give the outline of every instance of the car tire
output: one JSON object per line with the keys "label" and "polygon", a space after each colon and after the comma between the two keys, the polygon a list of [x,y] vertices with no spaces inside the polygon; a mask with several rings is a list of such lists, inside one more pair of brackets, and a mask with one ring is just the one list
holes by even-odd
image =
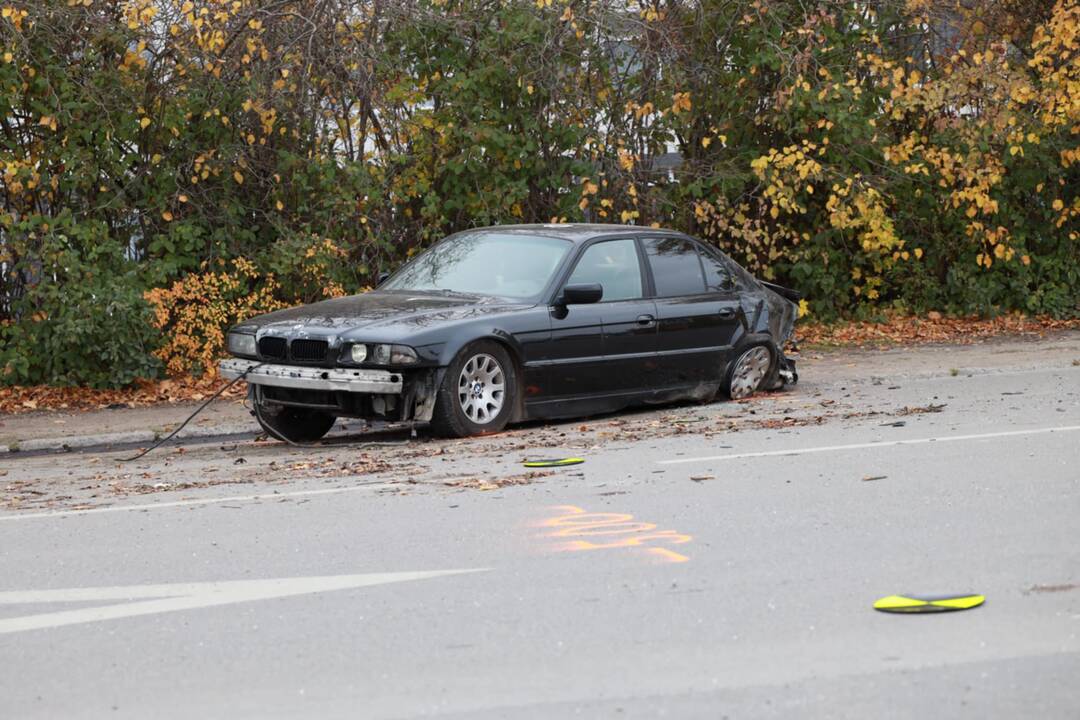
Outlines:
{"label": "car tire", "polygon": [[756,342],[742,348],[739,352],[735,361],[730,365],[720,389],[729,399],[738,400],[748,398],[764,387],[765,383],[774,373],[777,355],[770,344],[766,342]]}
{"label": "car tire", "polygon": [[465,347],[448,366],[438,392],[431,426],[436,434],[446,437],[463,437],[496,433],[504,429],[512,416],[517,397],[517,373],[515,365],[508,352],[502,345],[492,341],[478,341]]}
{"label": "car tire", "polygon": [[253,404],[256,417],[260,425],[269,436],[290,443],[310,443],[321,439],[334,425],[336,418],[328,413],[304,408],[273,406],[267,407],[256,400]]}

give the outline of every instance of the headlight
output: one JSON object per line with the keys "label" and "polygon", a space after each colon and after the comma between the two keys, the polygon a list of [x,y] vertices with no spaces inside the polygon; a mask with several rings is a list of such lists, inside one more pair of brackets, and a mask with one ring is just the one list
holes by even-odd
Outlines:
{"label": "headlight", "polygon": [[350,347],[350,354],[349,356],[351,361],[358,364],[362,363],[366,360],[368,355],[367,346],[363,344],[355,344]]}
{"label": "headlight", "polygon": [[227,350],[231,355],[253,357],[257,355],[256,344],[256,339],[254,335],[238,333],[229,333],[227,337]]}
{"label": "headlight", "polygon": [[414,349],[410,347],[402,345],[377,344],[372,346],[372,351],[370,355],[370,362],[377,365],[406,365],[418,362],[418,357]]}

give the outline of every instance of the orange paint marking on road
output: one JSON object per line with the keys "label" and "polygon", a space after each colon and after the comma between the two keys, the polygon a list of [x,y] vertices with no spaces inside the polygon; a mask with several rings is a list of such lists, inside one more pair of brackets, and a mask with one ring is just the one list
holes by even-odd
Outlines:
{"label": "orange paint marking on road", "polygon": [[[568,552],[641,547],[645,545],[677,545],[692,542],[692,536],[671,530],[658,530],[655,523],[636,521],[633,515],[622,513],[593,513],[576,506],[566,505],[555,507],[561,514],[540,523],[540,527],[552,529],[546,536],[551,538],[600,537],[625,536],[599,542],[575,539],[557,544],[555,550]],[[645,551],[668,562],[689,562],[689,557],[663,547],[644,547]]]}
{"label": "orange paint marking on road", "polygon": [[650,548],[645,551],[651,554],[662,558],[669,562],[678,563],[688,562],[690,558],[681,554],[670,550],[666,548]]}

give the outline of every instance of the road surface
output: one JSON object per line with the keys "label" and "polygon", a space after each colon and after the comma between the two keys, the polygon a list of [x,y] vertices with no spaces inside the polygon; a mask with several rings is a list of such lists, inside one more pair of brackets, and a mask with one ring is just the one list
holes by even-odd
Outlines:
{"label": "road surface", "polygon": [[[119,462],[130,450],[6,458],[0,484],[0,718],[676,718],[867,717],[1076,718],[1080,700],[1080,333],[1047,339],[885,352],[828,352],[805,361],[797,388],[748,402],[668,407],[550,425],[530,425],[484,440],[442,441],[400,433],[340,437],[320,447],[300,449],[246,440],[165,448],[133,464]],[[969,611],[926,616],[885,615],[871,609],[877,597],[905,593],[984,593],[986,605]],[[524,459],[572,456],[586,462],[561,469],[528,471]]]}

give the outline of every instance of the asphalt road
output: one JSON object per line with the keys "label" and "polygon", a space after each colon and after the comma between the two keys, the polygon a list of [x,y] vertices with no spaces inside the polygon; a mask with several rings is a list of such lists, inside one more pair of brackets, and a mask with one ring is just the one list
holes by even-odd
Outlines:
{"label": "asphalt road", "polygon": [[[797,389],[746,403],[668,408],[524,429],[479,441],[368,445],[364,436],[301,451],[271,443],[204,444],[151,456],[133,467],[116,462],[123,452],[15,458],[4,462],[6,492],[40,500],[9,502],[0,513],[0,718],[439,718],[1077,717],[1080,692],[1080,334],[1056,339],[890,353],[829,354],[806,363]],[[885,615],[871,609],[875,598],[903,593],[984,593],[986,605],[969,611],[923,616]],[[528,457],[583,456],[585,464],[529,476],[519,463]]]}

